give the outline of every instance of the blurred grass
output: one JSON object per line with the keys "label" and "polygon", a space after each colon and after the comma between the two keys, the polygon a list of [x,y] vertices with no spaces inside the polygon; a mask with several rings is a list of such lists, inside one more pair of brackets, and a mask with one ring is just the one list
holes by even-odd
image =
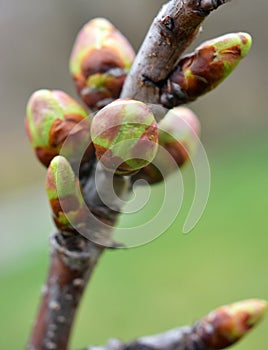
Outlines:
{"label": "blurred grass", "polygon": [[[107,251],[100,262],[89,289],[87,291],[80,310],[73,336],[73,345],[77,348],[92,344],[105,343],[110,336],[128,339],[145,334],[156,333],[180,325],[191,323],[219,305],[253,297],[268,299],[267,260],[267,203],[267,178],[268,170],[267,155],[268,147],[266,135],[259,132],[257,136],[247,135],[236,140],[228,140],[216,149],[210,147],[208,152],[212,173],[212,184],[210,197],[206,211],[196,228],[188,236],[180,233],[192,196],[192,190],[186,191],[186,196],[181,214],[164,235],[145,246],[126,250]],[[17,261],[16,268],[0,270],[0,302],[1,306],[0,321],[0,349],[21,349],[26,342],[31,324],[36,311],[41,286],[46,275],[48,247],[44,247]],[[268,317],[259,327],[234,348],[238,350],[266,349],[268,345]],[[191,167],[185,169],[185,187],[190,188],[193,182]],[[152,210],[157,203],[152,203],[148,211]]]}

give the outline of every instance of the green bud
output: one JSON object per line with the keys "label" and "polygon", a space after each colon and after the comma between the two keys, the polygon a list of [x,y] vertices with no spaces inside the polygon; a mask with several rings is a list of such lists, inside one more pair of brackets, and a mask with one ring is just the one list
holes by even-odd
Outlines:
{"label": "green bud", "polygon": [[62,156],[56,156],[51,162],[47,171],[46,184],[46,188],[48,197],[53,214],[53,218],[56,225],[61,231],[73,231],[74,229],[73,225],[83,224],[85,221],[86,213],[84,208],[84,201],[80,189],[79,181],[73,171],[69,162]]}
{"label": "green bud", "polygon": [[246,33],[232,33],[205,42],[201,45],[192,53],[186,56],[179,61],[178,65],[170,77],[166,86],[162,89],[161,102],[164,106],[171,108],[177,105],[191,101],[212,90],[220,84],[236,67],[239,63],[247,54],[251,48],[252,40],[250,35]]}
{"label": "green bud", "polygon": [[[200,133],[200,124],[195,114],[190,109],[183,107],[177,107],[168,111],[164,118],[158,123],[159,143],[159,148],[153,163],[142,169],[138,174],[134,176],[134,180],[140,179],[144,179],[152,184],[157,183],[163,180],[163,178],[171,174],[184,164],[187,160],[193,156],[196,150],[198,137]],[[169,153],[167,154],[162,150],[161,146]]]}
{"label": "green bud", "polygon": [[28,136],[31,144],[39,160],[47,167],[50,162],[56,155],[60,154],[62,146],[68,137],[68,142],[65,143],[62,156],[63,155],[71,161],[80,160],[83,156],[85,150],[89,159],[93,151],[90,142],[90,122],[88,116],[88,112],[69,96],[62,91],[52,90],[38,90],[30,98],[27,106],[26,127]]}
{"label": "green bud", "polygon": [[239,302],[229,305],[221,307],[212,312],[196,325],[196,329],[206,348],[213,349],[223,349],[233,345],[239,340],[262,319],[267,309],[267,302],[262,300],[253,299]]}
{"label": "green bud", "polygon": [[78,93],[82,99],[90,108],[99,109],[113,100],[119,97],[124,82],[127,74],[135,58],[135,54],[132,47],[124,36],[107,20],[103,18],[96,18],[87,23],[80,31],[74,44],[70,60],[70,71],[76,86]]}
{"label": "green bud", "polygon": [[162,146],[172,155],[178,166],[182,166],[188,158],[192,156],[196,150],[197,142],[197,137],[200,133],[200,125],[199,121],[194,113],[190,109],[183,107],[177,107],[172,109],[171,109],[159,123],[159,144]]}
{"label": "green bud", "polygon": [[92,140],[94,144],[97,158],[107,170],[114,171],[118,174],[130,174],[147,165],[154,159],[158,146],[158,135],[157,124],[151,111],[144,103],[138,101],[127,99],[118,99],[105,107],[97,113],[92,122],[91,131]]}

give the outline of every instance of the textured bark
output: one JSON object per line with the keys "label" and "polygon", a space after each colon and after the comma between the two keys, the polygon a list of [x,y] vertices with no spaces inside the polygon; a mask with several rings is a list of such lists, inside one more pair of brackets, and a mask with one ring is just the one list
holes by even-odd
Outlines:
{"label": "textured bark", "polygon": [[201,25],[206,16],[211,12],[227,1],[223,0],[171,0],[161,8],[162,9],[154,20],[133,64],[132,68],[125,82],[121,96],[125,98],[130,97],[145,102],[155,104],[160,103],[159,88],[165,83],[178,60],[183,52],[191,43],[198,33]]}
{"label": "textured bark", "polygon": [[67,350],[72,326],[79,302],[89,279],[100,256],[103,251],[103,247],[99,247],[80,236],[75,236],[67,238],[60,233],[51,236],[51,254],[50,267],[46,284],[43,288],[42,300],[39,311],[30,341],[27,348],[29,350]]}
{"label": "textured bark", "polygon": [[202,341],[194,331],[194,327],[189,327],[185,326],[187,327],[178,328],[170,330],[161,334],[143,337],[133,341],[129,343],[124,343],[117,339],[112,339],[103,347],[90,347],[83,350],[207,350]]}

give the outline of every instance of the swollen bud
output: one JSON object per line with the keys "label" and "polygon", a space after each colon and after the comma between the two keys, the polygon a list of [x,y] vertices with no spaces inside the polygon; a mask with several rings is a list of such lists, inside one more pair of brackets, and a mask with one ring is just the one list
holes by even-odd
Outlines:
{"label": "swollen bud", "polygon": [[213,311],[196,325],[196,329],[197,333],[201,338],[206,348],[213,349],[223,349],[232,345],[242,338],[252,328],[262,319],[267,309],[267,302],[262,300],[254,299],[239,302],[229,305],[223,306]]}
{"label": "swollen bud", "polygon": [[133,173],[149,164],[154,158],[156,154],[158,146],[158,128],[153,114],[149,108],[142,102],[129,99],[118,99],[105,107],[96,114],[92,122],[91,131],[92,140],[95,147],[97,158],[106,169],[117,174],[125,175]]}
{"label": "swollen bud", "polygon": [[27,107],[26,126],[28,136],[31,144],[40,162],[46,166],[48,166],[50,162],[56,155],[60,154],[62,146],[68,137],[68,142],[64,144],[63,155],[70,161],[81,160],[85,151],[89,159],[93,150],[90,144],[90,122],[88,116],[88,112],[67,94],[61,91],[55,90],[39,90],[30,97]]}
{"label": "swollen bud", "polygon": [[47,172],[46,183],[46,189],[48,197],[53,214],[53,218],[56,225],[61,231],[74,231],[74,226],[84,225],[86,214],[84,201],[80,189],[79,180],[75,175],[67,159],[61,156],[56,156],[51,162]]}
{"label": "swollen bud", "polygon": [[239,63],[247,54],[251,48],[252,40],[250,35],[246,33],[232,33],[205,42],[201,45],[192,53],[186,56],[181,59],[171,75],[167,83],[162,90],[161,103],[168,108],[194,100],[200,96],[212,90],[220,84],[235,68]]}
{"label": "swollen bud", "polygon": [[172,156],[179,167],[182,166],[189,157],[192,156],[196,149],[197,143],[197,137],[200,133],[200,125],[199,121],[193,111],[187,108],[181,107],[178,107],[171,109],[159,123],[159,141],[160,145],[164,147]]}
{"label": "swollen bud", "polygon": [[138,174],[134,176],[134,180],[140,179],[144,179],[152,184],[160,182],[165,177],[177,170],[190,158],[194,155],[197,147],[198,137],[200,133],[200,124],[195,114],[190,109],[183,107],[177,107],[170,110],[158,124],[159,142],[159,148],[153,163],[142,169]]}
{"label": "swollen bud", "polygon": [[135,54],[132,47],[124,36],[107,20],[103,18],[96,18],[85,25],[81,30],[78,35],[74,45],[70,60],[70,71],[76,86],[78,93],[84,102],[90,107],[95,109],[99,109],[106,105],[113,100],[119,97],[126,76],[134,60]]}

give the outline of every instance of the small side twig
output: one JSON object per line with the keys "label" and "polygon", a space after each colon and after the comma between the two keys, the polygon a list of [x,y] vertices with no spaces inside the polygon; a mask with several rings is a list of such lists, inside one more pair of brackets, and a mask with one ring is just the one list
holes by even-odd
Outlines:
{"label": "small side twig", "polygon": [[231,346],[241,339],[253,327],[261,320],[267,308],[267,304],[265,301],[252,299],[239,302],[221,307],[213,311],[192,326],[186,326],[170,330],[160,334],[142,337],[127,343],[114,339],[110,340],[105,347],[90,347],[84,350],[218,350],[227,348]]}
{"label": "small side twig", "polygon": [[136,349],[145,350],[154,350],[158,349],[169,350],[205,350],[204,346],[193,331],[193,328],[189,326],[179,328],[173,329],[163,333],[156,335],[148,336],[137,339],[129,343],[125,343],[117,339],[112,339],[103,347],[99,346],[97,347],[93,346],[83,350],[138,350]]}

